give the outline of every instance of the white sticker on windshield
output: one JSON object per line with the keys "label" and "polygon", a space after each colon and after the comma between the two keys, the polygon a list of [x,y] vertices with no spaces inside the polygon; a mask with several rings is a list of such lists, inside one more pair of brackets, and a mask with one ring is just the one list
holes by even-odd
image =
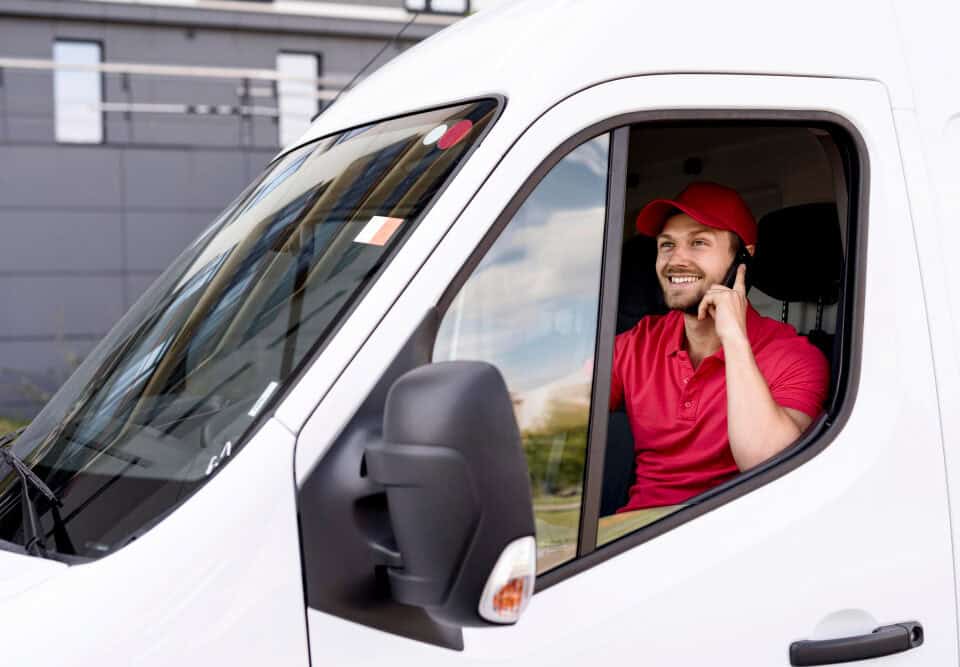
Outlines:
{"label": "white sticker on windshield", "polygon": [[265,389],[247,415],[255,418],[259,413],[275,391],[279,385],[279,383],[273,380]]}
{"label": "white sticker on windshield", "polygon": [[404,219],[380,216],[374,216],[364,227],[359,234],[355,237],[354,242],[372,245],[381,246],[385,245],[390,238],[402,223]]}
{"label": "white sticker on windshield", "polygon": [[426,134],[422,142],[424,146],[430,146],[436,143],[445,135],[448,130],[448,126],[445,124],[441,124]]}

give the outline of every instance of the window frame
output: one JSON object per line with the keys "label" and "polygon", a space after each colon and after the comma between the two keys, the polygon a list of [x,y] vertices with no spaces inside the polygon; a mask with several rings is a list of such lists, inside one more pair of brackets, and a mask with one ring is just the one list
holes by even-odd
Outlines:
{"label": "window frame", "polygon": [[[579,145],[602,134],[610,133],[610,146],[600,303],[577,554],[575,558],[537,576],[537,593],[778,479],[822,452],[842,429],[854,406],[859,385],[861,354],[870,168],[865,140],[852,122],[838,113],[815,110],[748,109],[738,110],[685,108],[639,111],[613,116],[588,126],[563,140],[526,178],[449,284],[437,304],[438,319],[442,320],[461,289],[510,221],[550,170]],[[828,131],[842,156],[848,202],[846,247],[837,316],[834,357],[831,361],[831,398],[824,414],[814,422],[794,444],[766,462],[697,497],[698,501],[600,547],[596,543],[606,444],[612,352],[617,311],[630,126],[657,123],[709,123],[747,125],[773,124],[815,127]]]}

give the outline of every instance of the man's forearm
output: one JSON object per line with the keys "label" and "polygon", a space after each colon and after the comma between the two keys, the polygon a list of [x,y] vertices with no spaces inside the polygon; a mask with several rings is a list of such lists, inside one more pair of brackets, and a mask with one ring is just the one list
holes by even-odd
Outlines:
{"label": "man's forearm", "polygon": [[748,340],[745,338],[724,344],[726,376],[728,433],[734,459],[742,472],[777,454],[800,436],[801,430],[798,425],[784,409],[776,403],[763,376],[758,368]]}

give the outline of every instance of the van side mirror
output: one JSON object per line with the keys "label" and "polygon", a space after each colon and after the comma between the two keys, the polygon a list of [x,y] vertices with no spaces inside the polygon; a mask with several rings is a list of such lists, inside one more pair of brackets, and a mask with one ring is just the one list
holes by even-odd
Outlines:
{"label": "van side mirror", "polygon": [[386,401],[382,441],[367,446],[365,460],[369,479],[385,488],[389,518],[395,544],[378,544],[378,549],[385,554],[391,594],[398,602],[423,608],[437,622],[459,626],[481,626],[515,621],[531,593],[535,579],[534,521],[527,467],[510,396],[500,372],[488,363],[458,361],[429,364],[405,373],[391,387]]}

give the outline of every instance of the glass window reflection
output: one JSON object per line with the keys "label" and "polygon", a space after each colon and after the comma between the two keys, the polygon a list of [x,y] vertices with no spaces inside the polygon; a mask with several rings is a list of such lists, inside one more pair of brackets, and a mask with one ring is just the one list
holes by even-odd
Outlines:
{"label": "glass window reflection", "polygon": [[539,572],[544,572],[575,557],[580,516],[598,311],[607,182],[608,138],[605,134],[577,147],[552,169],[519,210],[461,290],[441,324],[433,360],[482,360],[496,365],[504,377],[512,397],[530,473],[536,523]]}

